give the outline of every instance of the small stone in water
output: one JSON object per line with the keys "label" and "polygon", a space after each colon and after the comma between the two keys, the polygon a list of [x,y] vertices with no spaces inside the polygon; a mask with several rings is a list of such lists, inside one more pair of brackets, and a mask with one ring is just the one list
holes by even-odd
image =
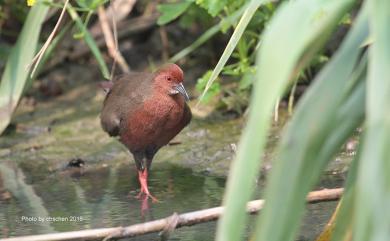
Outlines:
{"label": "small stone in water", "polygon": [[73,159],[69,162],[67,166],[70,167],[77,167],[79,168],[84,166],[85,165],[85,161],[79,158],[74,158],[76,159]]}

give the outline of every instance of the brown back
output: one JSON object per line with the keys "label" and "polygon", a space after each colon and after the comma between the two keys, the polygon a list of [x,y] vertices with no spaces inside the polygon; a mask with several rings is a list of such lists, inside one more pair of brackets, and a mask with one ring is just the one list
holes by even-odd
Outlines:
{"label": "brown back", "polygon": [[142,106],[144,101],[151,96],[153,86],[152,86],[155,74],[151,73],[133,73],[119,76],[113,80],[113,85],[109,92],[108,92],[103,104],[103,108],[100,116],[103,129],[111,136],[118,136],[121,121],[127,119],[133,111]]}

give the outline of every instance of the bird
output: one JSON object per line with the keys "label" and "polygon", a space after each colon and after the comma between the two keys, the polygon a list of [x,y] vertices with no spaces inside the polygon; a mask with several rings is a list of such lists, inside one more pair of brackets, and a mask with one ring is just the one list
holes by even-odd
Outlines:
{"label": "bird", "polygon": [[189,97],[183,85],[184,73],[178,65],[170,63],[163,66],[153,73],[139,72],[133,72],[129,74],[124,74],[116,77],[111,81],[102,82],[101,86],[106,93],[100,117],[102,129],[112,137],[117,137],[122,144],[128,148],[129,152],[133,155],[138,173],[138,178],[140,185],[140,193],[136,196],[139,198],[145,195],[146,198],[150,197],[154,201],[158,201],[150,192],[148,186],[148,174],[154,157],[158,150],[169,143],[181,130],[189,124],[192,118],[192,113],[188,105]]}

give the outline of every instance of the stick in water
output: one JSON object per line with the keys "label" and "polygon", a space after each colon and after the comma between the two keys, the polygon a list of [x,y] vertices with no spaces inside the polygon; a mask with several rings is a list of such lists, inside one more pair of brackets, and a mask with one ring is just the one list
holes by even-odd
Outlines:
{"label": "stick in water", "polygon": [[[95,229],[67,232],[50,234],[27,236],[4,239],[1,241],[50,241],[77,240],[94,240],[101,239],[108,240],[112,238],[116,239],[121,238],[139,236],[141,235],[163,231],[171,233],[173,229],[216,220],[223,214],[224,207],[217,207],[213,208],[186,213],[179,215],[175,213],[169,217],[144,223],[123,227]],[[338,200],[341,196],[343,192],[343,188],[339,188],[335,189],[325,189],[323,190],[310,192],[307,197],[307,203],[313,203]],[[254,200],[247,203],[247,212],[251,214],[255,214],[263,208],[265,201],[263,200]]]}

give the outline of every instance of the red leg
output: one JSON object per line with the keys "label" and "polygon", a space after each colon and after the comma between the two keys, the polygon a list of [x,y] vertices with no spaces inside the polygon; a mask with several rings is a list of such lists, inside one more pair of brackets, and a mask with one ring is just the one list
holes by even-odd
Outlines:
{"label": "red leg", "polygon": [[141,188],[140,192],[137,197],[137,198],[141,198],[142,194],[145,194],[146,196],[151,198],[153,202],[158,202],[158,199],[151,195],[148,189],[148,182],[147,184],[148,178],[148,173],[146,169],[142,171],[138,171],[138,176]]}

